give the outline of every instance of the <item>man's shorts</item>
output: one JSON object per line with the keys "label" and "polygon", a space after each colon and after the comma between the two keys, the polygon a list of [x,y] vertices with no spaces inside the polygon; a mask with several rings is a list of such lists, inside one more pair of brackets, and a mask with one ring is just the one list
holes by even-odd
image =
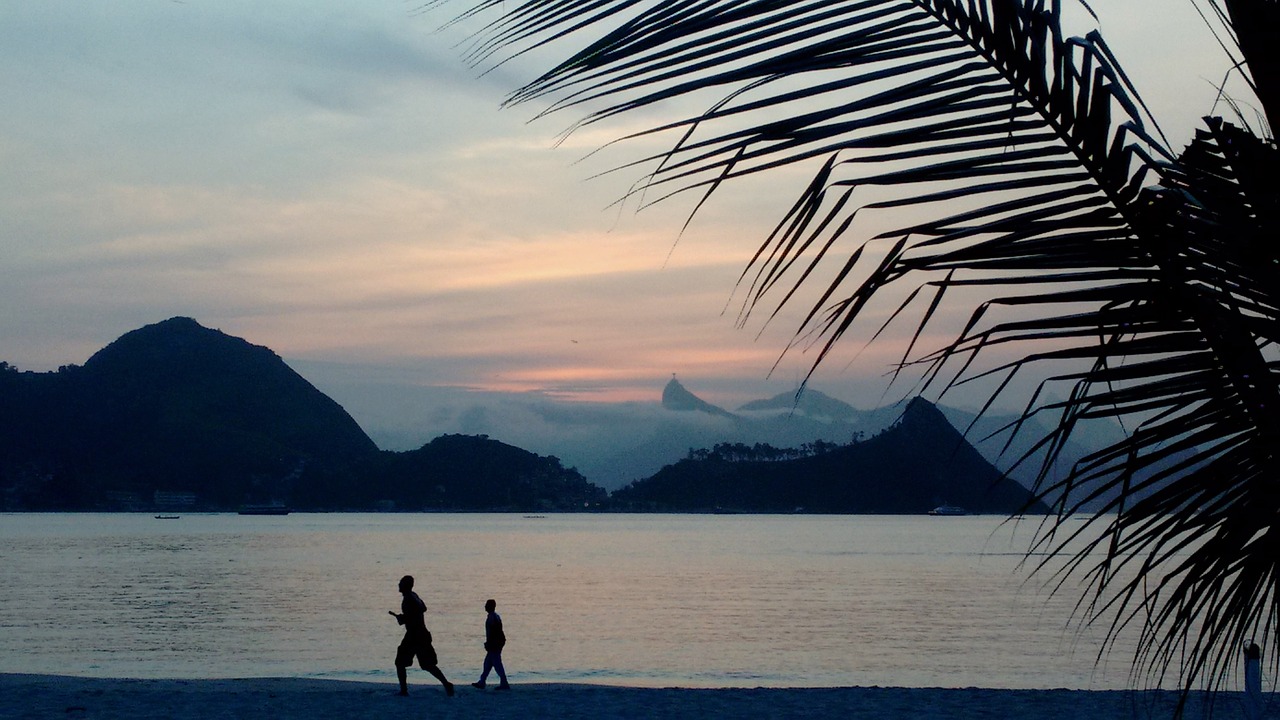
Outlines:
{"label": "man's shorts", "polygon": [[432,643],[432,639],[429,632],[424,636],[412,637],[407,634],[398,648],[395,663],[397,667],[407,667],[412,665],[416,655],[420,667],[424,669],[438,665],[438,659]]}

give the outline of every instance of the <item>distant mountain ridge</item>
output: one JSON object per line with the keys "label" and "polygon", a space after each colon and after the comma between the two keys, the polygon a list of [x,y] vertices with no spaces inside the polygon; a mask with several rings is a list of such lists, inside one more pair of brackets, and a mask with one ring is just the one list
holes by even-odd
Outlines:
{"label": "distant mountain ridge", "polygon": [[1023,486],[1009,479],[979,455],[934,405],[918,397],[909,402],[899,421],[875,437],[809,457],[785,460],[736,460],[717,453],[682,460],[614,492],[611,500],[619,508],[678,512],[699,511],[863,513],[923,513],[943,504],[958,505],[973,513],[1043,513],[1048,511]]}
{"label": "distant mountain ridge", "polygon": [[770,412],[778,412],[799,413],[811,418],[837,422],[855,422],[864,417],[863,413],[851,405],[814,389],[806,389],[802,391],[778,394],[772,398],[752,401],[739,406],[737,413]]}
{"label": "distant mountain ridge", "polygon": [[[831,407],[844,406],[834,412],[821,401],[809,406],[803,399],[796,411],[794,395],[789,393],[743,406],[735,413],[706,401],[672,378],[663,389],[659,412],[630,427],[625,443],[613,443],[614,452],[579,463],[586,473],[607,487],[619,487],[634,480],[651,475],[684,456],[690,448],[709,447],[722,442],[766,443],[779,447],[795,447],[816,441],[846,443],[860,433],[867,434],[882,429],[901,413],[899,409],[869,412],[856,410],[833,398]],[[805,396],[813,392],[816,400],[827,397],[813,391],[806,391]],[[821,408],[821,412],[810,412],[810,408]],[[842,416],[833,421],[831,414]]]}
{"label": "distant mountain ridge", "polygon": [[[710,432],[695,433],[696,441],[685,444],[707,447],[720,442],[763,442],[793,446],[816,440],[842,442],[879,432],[898,422],[909,405],[898,404],[867,410],[860,409],[807,386],[798,394],[789,392],[741,404],[735,413],[725,413],[735,422],[719,429],[719,438]],[[1034,486],[1044,455],[1043,448],[1036,450],[1035,446],[1051,429],[1035,418],[1022,421],[1019,432],[1011,441],[1009,428],[1018,424],[1018,416],[990,411],[978,419],[970,411],[939,405],[938,409],[979,453],[1025,487]],[[1111,422],[1080,423],[1048,475],[1050,482],[1065,475],[1070,466],[1091,451],[1115,441],[1123,430]],[[679,440],[671,439],[664,448],[652,447],[655,457],[664,453],[670,463],[678,459]],[[1102,496],[1089,504],[1088,508],[1101,508],[1108,498]],[[682,386],[681,391],[698,402],[710,405]],[[1089,490],[1081,486],[1072,494],[1083,498]]]}
{"label": "distant mountain ridge", "polygon": [[673,377],[664,387],[661,398],[661,404],[664,409],[682,412],[701,412],[715,416],[734,418],[734,414],[701,399],[689,391]]}
{"label": "distant mountain ridge", "polygon": [[[224,509],[251,502],[281,501],[312,509],[578,509],[603,506],[605,492],[551,452],[541,456],[490,438],[478,429],[465,436],[448,431],[417,449],[400,452],[380,451],[345,409],[299,375],[271,350],[205,327],[190,318],[178,317],[131,331],[94,354],[83,366],[66,366],[53,373],[22,372],[0,362],[0,509],[142,509],[165,502],[207,509]],[[699,398],[673,377],[663,390],[662,403],[643,410],[654,430],[633,422],[613,430],[629,444],[616,446],[618,472],[649,462],[650,468],[616,484],[669,477],[694,450],[729,443],[794,448],[853,444],[851,448],[795,460],[793,466],[837,478],[836,460],[871,467],[880,462],[865,455],[870,448],[891,446],[874,436],[894,424],[893,434],[922,423],[916,404],[863,411],[811,389],[744,404],[735,414]],[[575,421],[577,408],[548,406],[534,410],[583,427],[610,425],[624,414],[602,407]],[[738,462],[731,472],[756,483],[764,470],[777,471],[781,464],[757,469]],[[899,512],[884,504],[849,502],[841,512]],[[917,454],[927,456],[937,443],[956,443],[937,426]],[[938,487],[916,484],[931,502],[961,502]],[[891,473],[881,473],[879,482],[898,482]],[[828,507],[808,500],[798,506]],[[826,495],[840,495],[829,482]]]}

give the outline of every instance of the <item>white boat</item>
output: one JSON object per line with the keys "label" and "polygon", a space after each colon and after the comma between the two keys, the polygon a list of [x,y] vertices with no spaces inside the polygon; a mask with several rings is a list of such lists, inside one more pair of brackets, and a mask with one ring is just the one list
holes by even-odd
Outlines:
{"label": "white boat", "polygon": [[932,516],[960,516],[969,515],[968,511],[961,507],[952,505],[941,505],[927,512]]}

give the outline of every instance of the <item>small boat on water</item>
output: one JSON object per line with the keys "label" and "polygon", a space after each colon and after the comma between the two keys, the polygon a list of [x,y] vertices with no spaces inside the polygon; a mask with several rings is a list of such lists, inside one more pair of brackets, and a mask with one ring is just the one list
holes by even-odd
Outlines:
{"label": "small boat on water", "polygon": [[968,511],[961,507],[952,505],[941,505],[927,512],[929,516],[960,516],[969,515]]}
{"label": "small boat on water", "polygon": [[277,504],[255,505],[251,504],[241,506],[237,513],[241,515],[283,516],[290,514],[290,509],[286,506]]}
{"label": "small boat on water", "polygon": [[164,520],[173,520],[180,519],[180,515],[155,515],[153,519]]}

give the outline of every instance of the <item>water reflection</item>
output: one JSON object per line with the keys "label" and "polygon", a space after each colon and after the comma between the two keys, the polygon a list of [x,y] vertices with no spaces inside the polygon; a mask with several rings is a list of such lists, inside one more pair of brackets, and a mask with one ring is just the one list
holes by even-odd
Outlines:
{"label": "water reflection", "polygon": [[560,680],[659,685],[863,685],[1124,688],[1125,664],[1095,677],[1092,659],[1097,639],[1085,634],[1076,653],[1066,623],[1074,597],[1047,600],[1017,572],[1019,540],[995,518],[695,516],[315,515],[269,518],[194,514],[167,523],[135,515],[8,515],[0,529],[4,552],[0,600],[0,672],[90,673],[147,677],[317,676],[394,679],[391,662],[401,631],[385,612],[399,607],[396,580],[414,574],[445,673],[465,677],[480,668],[485,598],[498,598],[509,642],[503,657],[514,682]]}

